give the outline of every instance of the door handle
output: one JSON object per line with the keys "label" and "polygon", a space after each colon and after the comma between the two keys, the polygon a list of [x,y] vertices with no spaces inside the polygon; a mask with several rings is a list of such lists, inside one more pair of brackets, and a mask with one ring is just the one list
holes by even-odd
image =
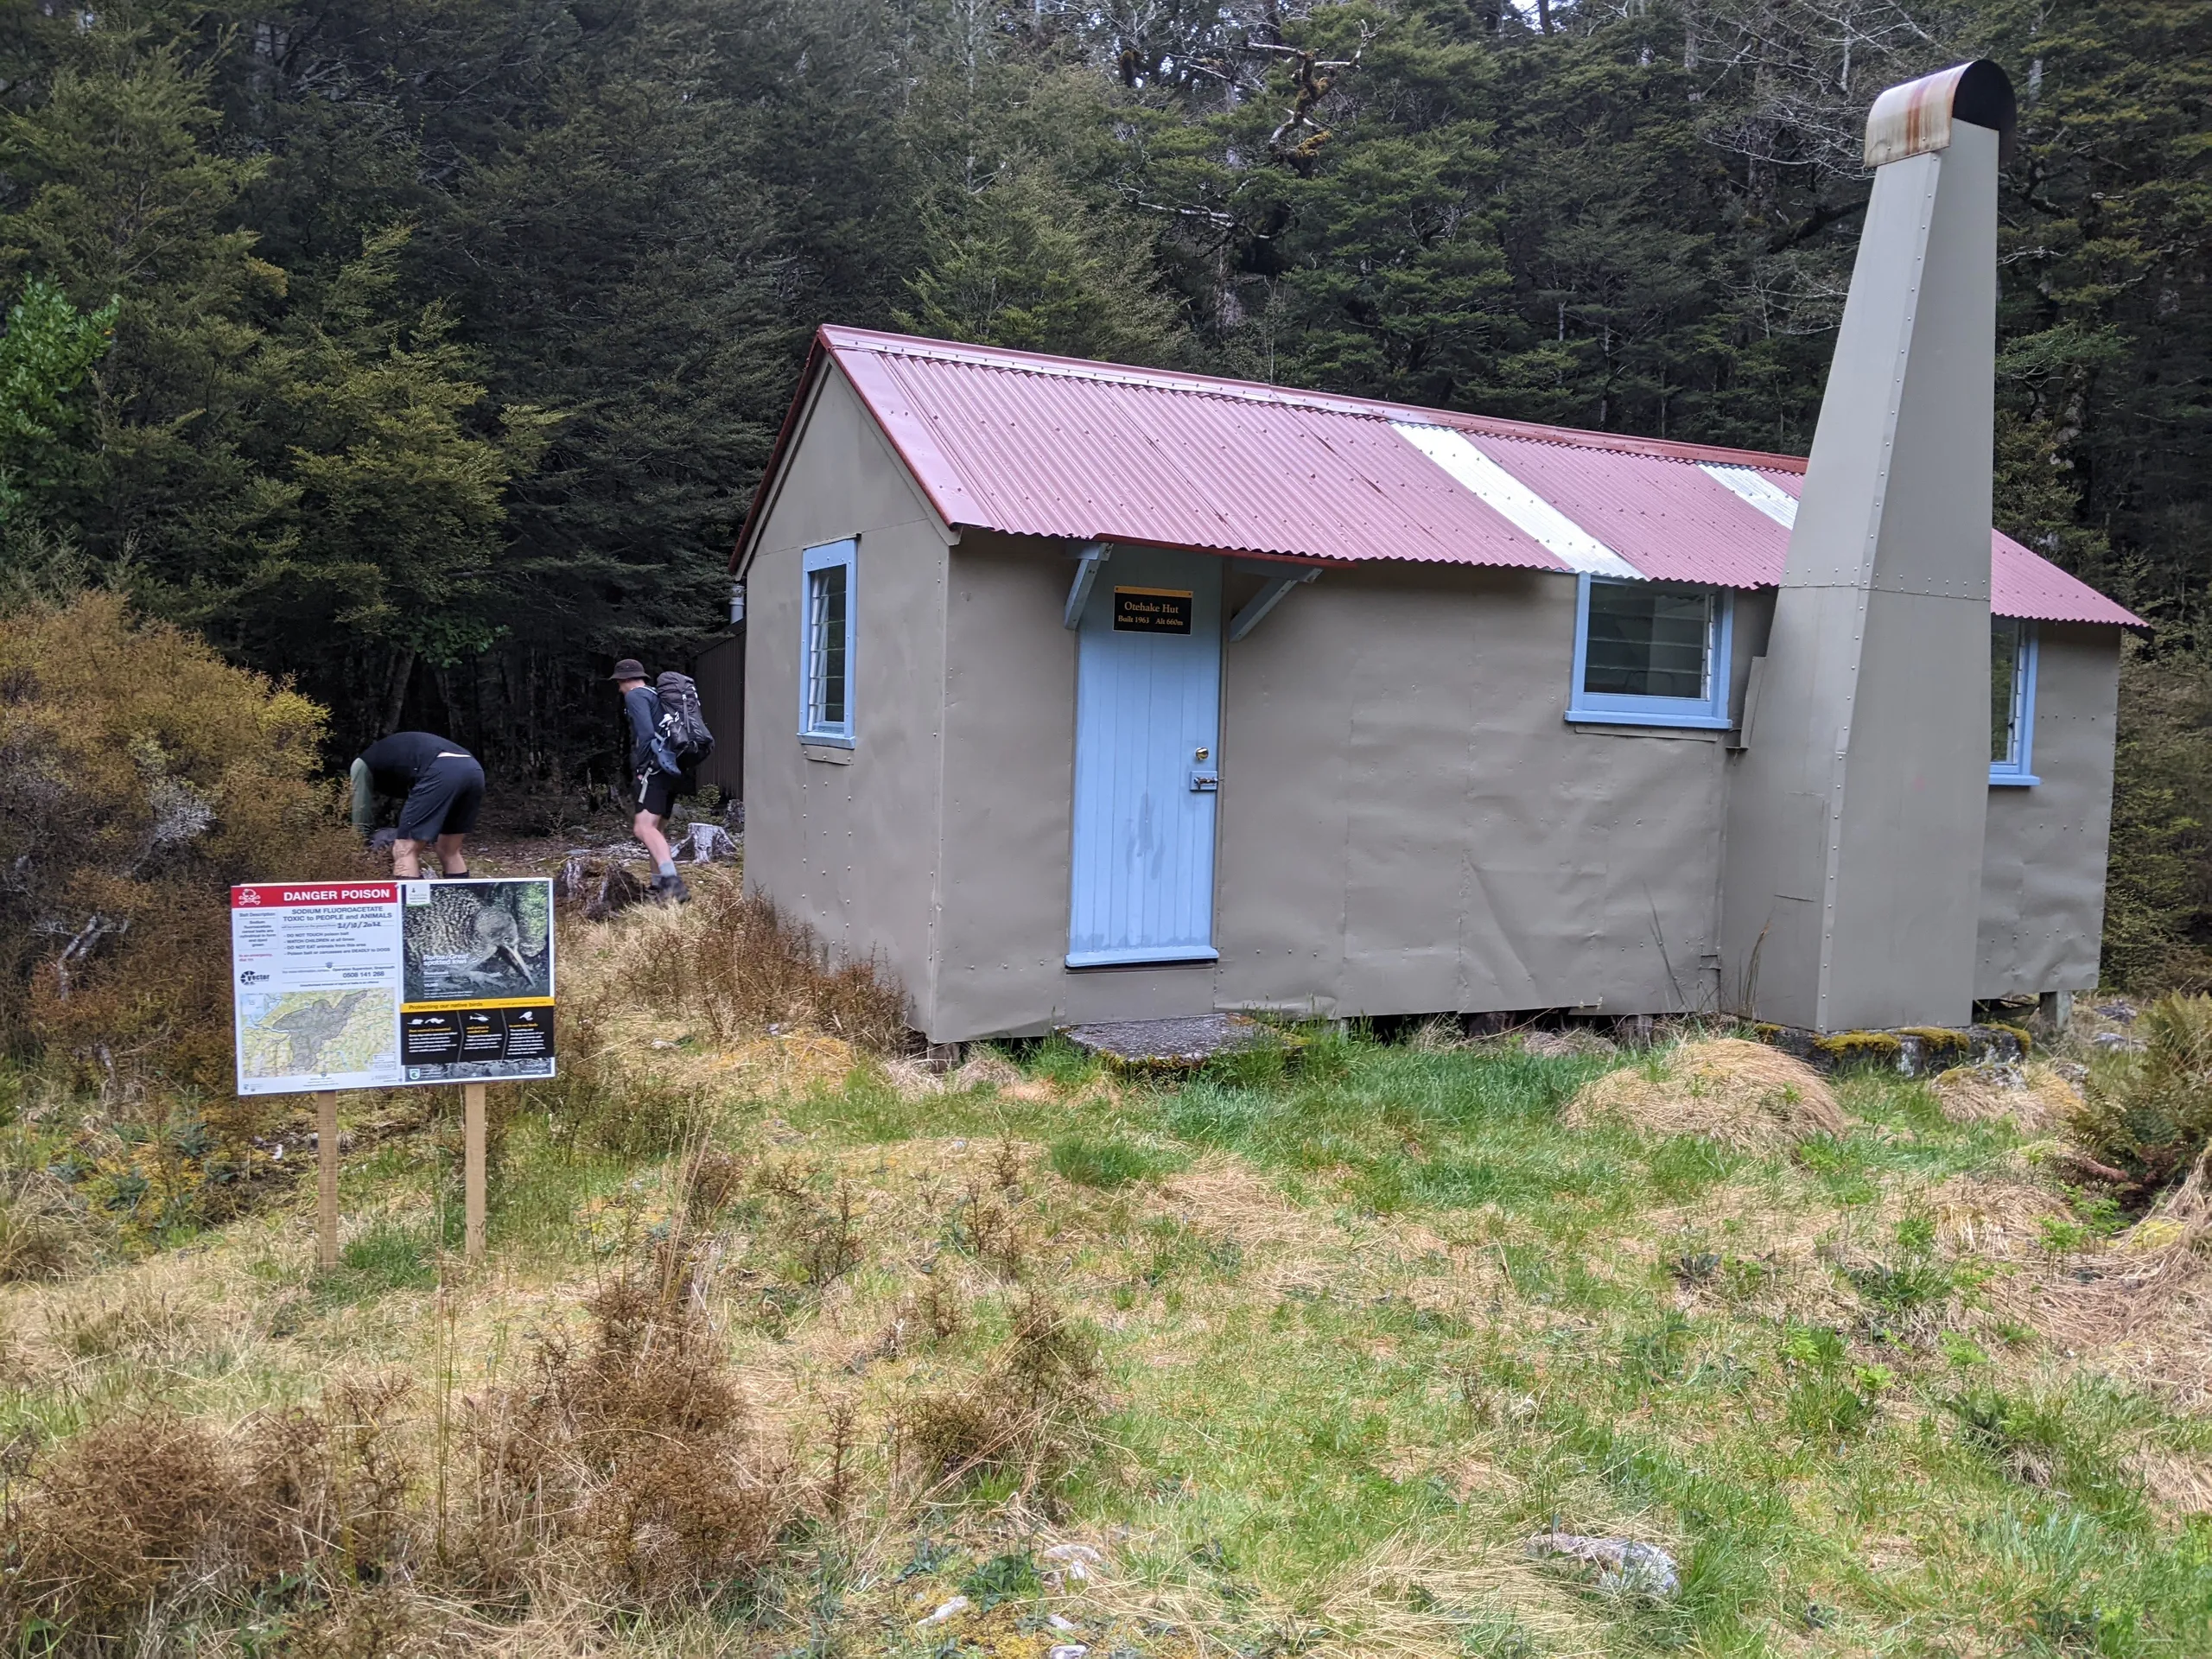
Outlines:
{"label": "door handle", "polygon": [[1193,792],[1216,792],[1219,787],[1219,773],[1217,769],[1208,766],[1193,766],[1189,773],[1189,790]]}

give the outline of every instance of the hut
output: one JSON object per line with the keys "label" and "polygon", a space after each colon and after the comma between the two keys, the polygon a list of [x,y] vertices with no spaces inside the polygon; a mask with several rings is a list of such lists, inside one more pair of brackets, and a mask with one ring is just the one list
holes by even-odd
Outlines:
{"label": "hut", "polygon": [[1722,1008],[1818,1030],[1967,1020],[1974,999],[2078,991],[2096,983],[2124,609],[1988,525],[1995,167],[2009,118],[1974,65],[1916,107],[1915,144],[1883,162],[1812,461],[1753,453],[838,327],[821,329],[732,562],[745,594],[747,880],[849,956],[876,956],[906,986],[914,1026],[937,1042],[1234,1009],[1338,1016],[1567,1008],[1621,1015]]}

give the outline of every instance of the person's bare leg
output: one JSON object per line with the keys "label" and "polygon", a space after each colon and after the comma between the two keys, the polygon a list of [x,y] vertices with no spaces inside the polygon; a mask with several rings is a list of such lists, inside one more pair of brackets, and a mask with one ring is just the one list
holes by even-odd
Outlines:
{"label": "person's bare leg", "polygon": [[633,818],[633,833],[648,851],[656,866],[652,885],[652,898],[659,901],[690,902],[690,892],[675,868],[672,849],[663,828],[664,818],[642,809]]}
{"label": "person's bare leg", "polygon": [[393,872],[395,879],[404,880],[419,879],[421,874],[419,855],[421,843],[400,837],[392,842]]}
{"label": "person's bare leg", "polygon": [[469,874],[463,845],[464,836],[459,834],[439,835],[435,842],[436,855],[442,869],[448,879],[466,878]]}
{"label": "person's bare leg", "polygon": [[657,871],[662,863],[671,861],[673,855],[670,844],[661,829],[662,821],[657,815],[640,810],[633,819],[633,833],[654,861]]}

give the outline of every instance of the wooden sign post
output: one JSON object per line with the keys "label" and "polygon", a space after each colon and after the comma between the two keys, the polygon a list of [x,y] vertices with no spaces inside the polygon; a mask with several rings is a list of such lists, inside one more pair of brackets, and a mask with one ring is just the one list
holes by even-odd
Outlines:
{"label": "wooden sign post", "polygon": [[322,1272],[334,1271],[339,1262],[338,1220],[338,1189],[339,1156],[336,1092],[321,1091],[315,1094],[317,1117],[318,1205],[319,1263]]}
{"label": "wooden sign post", "polygon": [[465,1258],[472,1263],[481,1262],[485,1249],[486,1201],[486,1085],[479,1082],[463,1084],[464,1122]]}

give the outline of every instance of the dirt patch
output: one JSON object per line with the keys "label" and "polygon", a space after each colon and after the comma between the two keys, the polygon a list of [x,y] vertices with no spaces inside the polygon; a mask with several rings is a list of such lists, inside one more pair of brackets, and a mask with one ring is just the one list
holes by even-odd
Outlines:
{"label": "dirt patch", "polygon": [[1841,1135],[1847,1122],[1828,1084],[1806,1064],[1765,1045],[1738,1039],[1708,1039],[1685,1042],[1647,1062],[1613,1071],[1585,1086],[1569,1103],[1564,1119],[1572,1127],[1588,1127],[1603,1119],[1622,1120],[1648,1135],[1702,1135],[1750,1152],[1782,1151],[1816,1135]]}

